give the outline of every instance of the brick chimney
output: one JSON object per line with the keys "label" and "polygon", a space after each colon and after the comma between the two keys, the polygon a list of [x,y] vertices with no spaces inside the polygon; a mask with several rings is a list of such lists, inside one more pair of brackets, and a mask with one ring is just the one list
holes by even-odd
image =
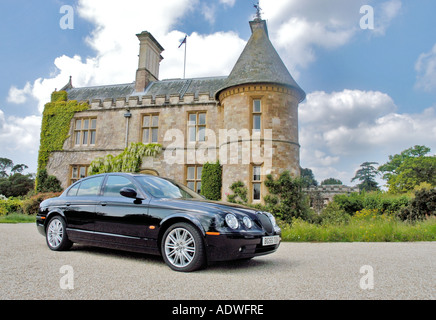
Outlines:
{"label": "brick chimney", "polygon": [[138,69],[136,73],[136,77],[135,88],[136,92],[143,92],[150,82],[159,80],[159,68],[160,62],[164,59],[161,55],[164,49],[148,31],[144,31],[137,35],[140,42],[140,48]]}

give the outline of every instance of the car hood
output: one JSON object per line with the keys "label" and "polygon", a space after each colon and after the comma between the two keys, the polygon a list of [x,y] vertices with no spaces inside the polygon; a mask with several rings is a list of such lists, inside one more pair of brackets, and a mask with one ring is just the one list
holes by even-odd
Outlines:
{"label": "car hood", "polygon": [[179,208],[185,210],[201,212],[208,213],[230,213],[246,215],[251,216],[255,215],[258,210],[241,205],[226,202],[205,200],[193,199],[159,199],[158,202],[162,205],[168,206],[174,208]]}

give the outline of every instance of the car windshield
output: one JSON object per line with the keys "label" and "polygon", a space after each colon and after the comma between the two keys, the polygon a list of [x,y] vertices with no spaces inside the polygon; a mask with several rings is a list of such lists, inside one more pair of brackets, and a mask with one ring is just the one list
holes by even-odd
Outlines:
{"label": "car windshield", "polygon": [[154,197],[158,198],[162,198],[181,199],[179,198],[188,199],[203,199],[202,197],[193,191],[186,187],[171,181],[157,177],[153,176],[137,176],[136,179],[141,185],[143,189]]}

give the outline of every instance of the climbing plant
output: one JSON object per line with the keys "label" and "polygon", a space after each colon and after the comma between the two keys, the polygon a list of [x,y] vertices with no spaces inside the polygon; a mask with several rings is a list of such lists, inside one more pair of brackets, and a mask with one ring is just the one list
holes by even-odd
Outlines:
{"label": "climbing plant", "polygon": [[[87,110],[89,107],[88,103],[79,103],[75,100],[67,102],[68,98],[67,92],[63,91],[54,91],[51,96],[51,102],[47,103],[44,108],[41,129],[41,133],[40,146],[38,158],[38,172],[46,168],[50,154],[55,151],[63,150],[63,144],[68,137],[71,121],[77,111],[78,112]],[[35,184],[37,189],[38,181],[38,177]]]}
{"label": "climbing plant", "polygon": [[122,153],[117,156],[109,155],[97,158],[93,161],[91,163],[88,169],[88,175],[92,175],[111,172],[139,172],[142,162],[143,157],[156,157],[162,150],[162,146],[159,144],[148,144],[146,145],[142,143],[131,143]]}

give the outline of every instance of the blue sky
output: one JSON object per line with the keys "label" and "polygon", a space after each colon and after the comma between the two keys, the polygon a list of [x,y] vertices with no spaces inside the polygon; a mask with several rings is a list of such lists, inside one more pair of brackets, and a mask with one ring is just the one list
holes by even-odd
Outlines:
{"label": "blue sky", "polygon": [[[352,185],[350,181],[359,165],[365,161],[387,162],[389,156],[417,144],[426,145],[436,152],[436,25],[434,17],[436,2],[431,0],[329,0],[262,0],[260,4],[267,21],[271,40],[291,73],[307,94],[307,98],[300,106],[301,167],[312,169],[318,182],[330,177],[340,178],[345,184]],[[145,30],[150,31],[165,49],[160,71],[161,78],[177,78],[183,76],[183,50],[176,48],[184,35],[188,35],[187,77],[228,75],[250,36],[249,22],[254,16],[253,0],[127,0],[123,1],[1,0],[0,7],[3,17],[0,21],[0,41],[2,45],[0,64],[2,75],[0,79],[0,157],[6,157],[29,166],[29,172],[36,172],[41,116],[44,104],[53,90],[66,84],[71,74],[75,87],[133,82],[137,65],[138,43],[135,34]],[[366,4],[374,9],[374,29],[362,29],[359,22],[363,16],[359,9]],[[65,4],[73,7],[74,29],[61,29],[59,22],[64,15],[59,10]]]}

